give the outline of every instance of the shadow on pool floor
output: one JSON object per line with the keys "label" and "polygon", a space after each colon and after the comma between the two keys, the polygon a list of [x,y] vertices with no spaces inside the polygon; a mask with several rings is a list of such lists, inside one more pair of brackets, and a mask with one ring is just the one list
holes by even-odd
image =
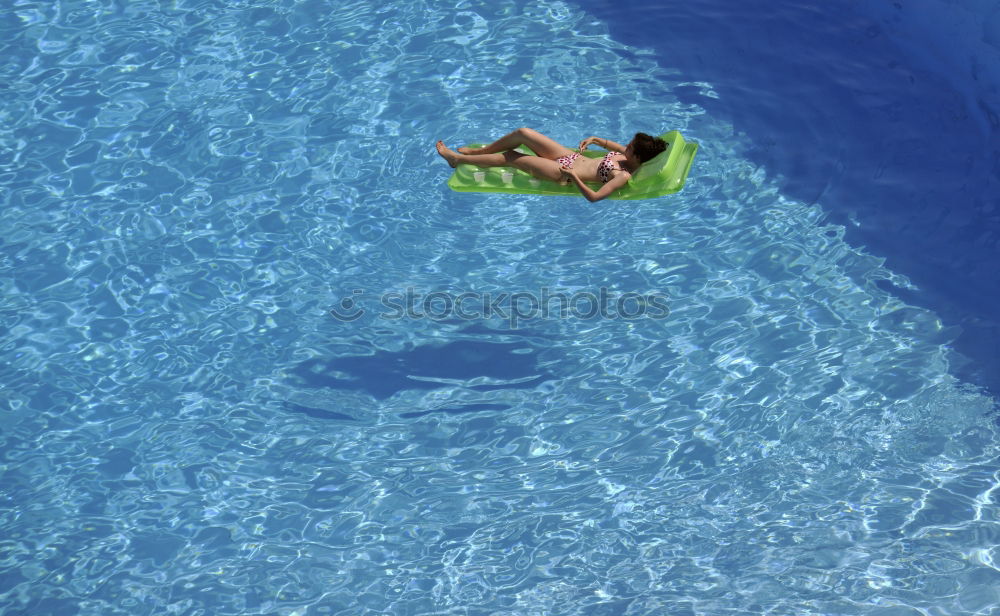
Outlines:
{"label": "shadow on pool floor", "polygon": [[[296,365],[290,372],[292,384],[304,388],[360,391],[382,401],[404,390],[429,390],[459,386],[469,390],[484,391],[508,389],[530,389],[554,377],[540,368],[533,347],[523,343],[509,343],[457,341],[439,345],[424,345],[401,351],[379,350],[370,355],[313,358]],[[333,412],[293,404],[297,412],[330,418]],[[455,412],[470,411],[467,406],[450,409]],[[482,410],[491,405],[476,405]]]}

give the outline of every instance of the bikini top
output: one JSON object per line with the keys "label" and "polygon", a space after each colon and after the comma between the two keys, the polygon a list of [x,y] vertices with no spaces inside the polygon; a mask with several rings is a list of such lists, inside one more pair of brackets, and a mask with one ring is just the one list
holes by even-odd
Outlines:
{"label": "bikini top", "polygon": [[611,178],[611,172],[614,170],[624,170],[619,163],[616,169],[615,163],[612,159],[614,155],[619,154],[618,152],[608,152],[598,165],[597,170],[597,175],[602,183],[607,183]]}

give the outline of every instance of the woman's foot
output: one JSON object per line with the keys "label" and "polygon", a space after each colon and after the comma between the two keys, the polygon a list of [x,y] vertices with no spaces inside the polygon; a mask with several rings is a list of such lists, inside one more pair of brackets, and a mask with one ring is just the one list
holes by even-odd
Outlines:
{"label": "woman's foot", "polygon": [[458,165],[457,159],[457,154],[452,150],[446,147],[443,142],[439,140],[436,144],[437,151],[448,163],[453,169]]}

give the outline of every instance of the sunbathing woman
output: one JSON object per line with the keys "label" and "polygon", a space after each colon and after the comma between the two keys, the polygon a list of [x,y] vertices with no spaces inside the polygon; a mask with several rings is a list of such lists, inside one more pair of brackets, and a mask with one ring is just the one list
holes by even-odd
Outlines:
{"label": "sunbathing woman", "polygon": [[[489,145],[478,149],[459,148],[457,152],[448,148],[439,140],[436,145],[437,151],[453,168],[459,164],[468,164],[483,167],[511,167],[522,170],[538,178],[560,182],[574,182],[584,197],[593,202],[606,198],[625,185],[639,166],[666,149],[667,145],[663,140],[644,133],[637,133],[627,147],[599,137],[590,137],[580,142],[578,151],[574,151],[530,128],[519,128]],[[601,160],[582,156],[581,152],[592,143],[610,151]],[[523,144],[537,155],[522,154],[513,150]],[[602,182],[601,186],[596,192],[584,182]]]}

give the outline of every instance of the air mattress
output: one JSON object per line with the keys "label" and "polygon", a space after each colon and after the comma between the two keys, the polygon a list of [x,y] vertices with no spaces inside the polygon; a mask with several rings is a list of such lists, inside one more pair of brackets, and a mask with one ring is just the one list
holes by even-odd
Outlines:
{"label": "air mattress", "polygon": [[[665,151],[643,164],[626,185],[611,195],[608,199],[645,199],[662,196],[680,191],[684,185],[699,145],[694,142],[686,142],[679,132],[675,130],[660,136],[669,145]],[[507,167],[484,168],[462,164],[457,167],[447,182],[450,189],[461,192],[483,192],[564,196],[581,196],[579,189],[573,184],[563,185],[552,181],[535,178],[523,171]],[[587,150],[582,155],[594,158],[602,158],[605,153]],[[597,190],[601,185],[592,182],[591,187]],[[532,153],[529,149],[521,147],[519,151]],[[485,144],[470,144],[470,147],[481,147]]]}

